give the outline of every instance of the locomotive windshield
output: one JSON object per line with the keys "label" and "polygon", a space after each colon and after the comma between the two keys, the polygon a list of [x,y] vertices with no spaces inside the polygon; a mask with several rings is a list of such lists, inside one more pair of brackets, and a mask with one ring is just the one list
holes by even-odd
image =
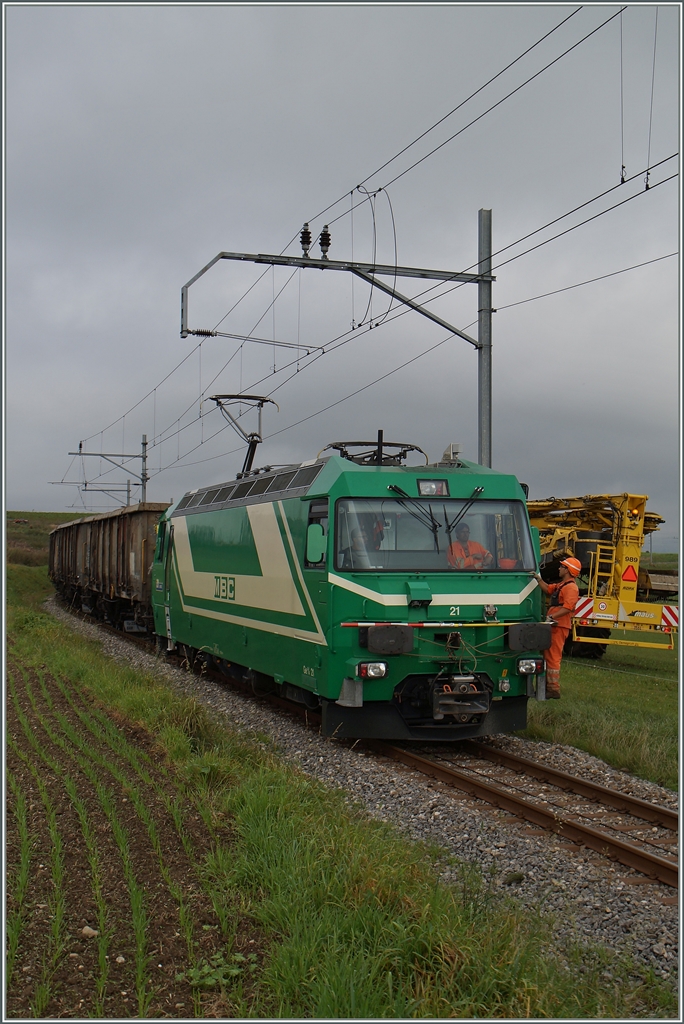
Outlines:
{"label": "locomotive windshield", "polygon": [[342,499],[337,502],[335,552],[335,568],[344,571],[451,572],[498,572],[535,571],[535,562],[527,516],[522,502],[501,500],[416,499],[408,497],[396,499]]}

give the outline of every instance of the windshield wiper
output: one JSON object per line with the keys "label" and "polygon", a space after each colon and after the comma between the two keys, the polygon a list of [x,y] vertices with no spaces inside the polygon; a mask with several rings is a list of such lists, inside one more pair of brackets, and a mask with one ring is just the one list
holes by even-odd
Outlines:
{"label": "windshield wiper", "polygon": [[444,505],[445,520],[446,530],[450,537],[452,532],[463,519],[470,509],[479,495],[484,491],[484,487],[477,486],[470,498],[455,517],[451,523],[446,522],[446,508]]}
{"label": "windshield wiper", "polygon": [[431,506],[425,507],[417,502],[401,488],[396,485],[388,485],[388,489],[398,494],[402,503],[409,514],[424,526],[431,530],[434,538],[436,551],[440,552],[438,539],[439,525],[432,512]]}

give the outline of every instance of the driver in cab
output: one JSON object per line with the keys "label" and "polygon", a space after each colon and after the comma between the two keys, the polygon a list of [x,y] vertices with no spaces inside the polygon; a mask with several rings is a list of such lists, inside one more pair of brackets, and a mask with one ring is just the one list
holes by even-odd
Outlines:
{"label": "driver in cab", "polygon": [[351,531],[351,542],[350,546],[341,550],[341,568],[345,569],[362,568],[370,568],[370,563],[368,549],[368,537],[365,528],[358,528]]}
{"label": "driver in cab", "polygon": [[450,545],[447,551],[447,559],[451,568],[459,570],[481,571],[491,567],[494,561],[493,555],[478,542],[470,540],[470,529],[467,523],[461,522],[455,530],[456,541]]}

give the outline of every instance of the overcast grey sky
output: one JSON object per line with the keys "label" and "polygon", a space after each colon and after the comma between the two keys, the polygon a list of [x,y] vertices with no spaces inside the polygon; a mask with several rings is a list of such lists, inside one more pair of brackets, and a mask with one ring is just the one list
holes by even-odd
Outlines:
{"label": "overcast grey sky", "polygon": [[[671,550],[678,533],[679,258],[679,183],[676,177],[679,130],[680,4],[633,5],[416,167],[394,179],[621,9],[614,5],[178,5],[7,5],[6,9],[6,507],[57,511],[84,505],[78,489],[47,482],[88,478],[92,487],[121,486],[127,476],[95,458],[70,461],[68,451],[138,452],[143,432],[150,438],[150,500],[175,500],[187,489],[233,477],[245,453],[208,398],[219,391],[271,393],[281,411],[266,409],[259,465],[310,459],[331,440],[376,436],[418,444],[435,460],[451,440],[461,444],[465,458],[477,459],[477,356],[473,348],[413,312],[350,332],[352,322],[381,321],[390,301],[344,275],[221,262],[190,290],[190,325],[303,345],[301,352],[221,338],[179,338],[179,288],[220,251],[278,253],[300,254],[298,230],[309,219],[314,235],[331,222],[331,257],[463,271],[477,262],[477,209],[491,208],[495,252],[618,184],[623,162],[630,182],[494,258],[493,317],[493,466],[528,482],[533,497],[631,491],[650,494],[649,507],[668,519],[653,547]],[[477,320],[477,289],[468,284],[433,302],[429,308],[461,329]],[[379,174],[377,169],[575,11],[575,15]],[[503,262],[631,196],[628,202],[522,257]],[[532,302],[514,303],[649,261],[657,262]],[[294,426],[434,346],[434,350],[349,399]],[[313,360],[304,347],[329,345],[336,338],[346,343]],[[113,507],[107,495],[90,493],[87,507]],[[372,201],[353,189],[361,183],[370,191],[384,188]],[[425,287],[403,280],[398,288],[413,295]]]}

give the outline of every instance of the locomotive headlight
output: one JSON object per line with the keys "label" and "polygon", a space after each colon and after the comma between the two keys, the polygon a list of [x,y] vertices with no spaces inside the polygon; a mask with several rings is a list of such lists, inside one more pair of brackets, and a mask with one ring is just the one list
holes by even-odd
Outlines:
{"label": "locomotive headlight", "polygon": [[422,496],[449,496],[449,490],[448,481],[444,480],[418,480],[418,493]]}
{"label": "locomotive headlight", "polygon": [[501,680],[498,684],[498,689],[502,692],[508,692],[510,689],[510,680]]}
{"label": "locomotive headlight", "polygon": [[543,659],[539,658],[537,659],[522,659],[518,661],[517,666],[518,673],[522,675],[533,675],[541,673],[543,671],[544,663]]}
{"label": "locomotive headlight", "polygon": [[361,663],[357,665],[357,675],[362,679],[374,679],[386,677],[388,668],[387,664],[382,662],[370,662],[368,663]]}

